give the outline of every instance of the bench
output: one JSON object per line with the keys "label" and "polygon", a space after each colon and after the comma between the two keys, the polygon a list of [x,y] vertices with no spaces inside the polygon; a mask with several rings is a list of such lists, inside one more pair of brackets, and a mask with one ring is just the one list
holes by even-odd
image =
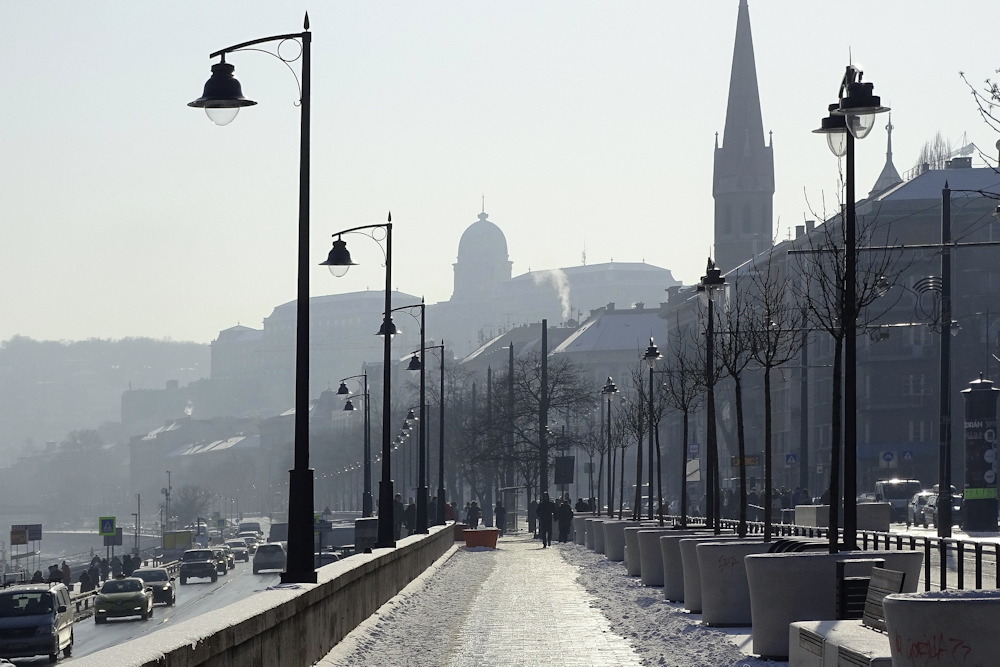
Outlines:
{"label": "bench", "polygon": [[829,548],[828,541],[806,538],[781,538],[774,541],[768,552],[773,553],[816,551],[822,551]]}
{"label": "bench", "polygon": [[[866,580],[864,603],[855,609],[845,608],[841,612],[858,617],[831,621],[803,621],[792,623],[789,630],[790,649],[789,667],[831,667],[848,666],[852,667],[891,666],[889,637],[884,633],[886,629],[883,602],[887,595],[902,592],[905,576],[903,572],[883,568],[876,565],[872,567],[870,577],[842,577],[848,588],[855,587],[858,580]],[[838,562],[838,575],[844,570]]]}

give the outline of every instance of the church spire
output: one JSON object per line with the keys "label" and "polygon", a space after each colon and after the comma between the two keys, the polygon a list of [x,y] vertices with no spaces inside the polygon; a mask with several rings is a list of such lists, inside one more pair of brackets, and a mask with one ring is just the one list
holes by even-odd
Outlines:
{"label": "church spire", "polygon": [[725,124],[721,148],[716,140],[713,191],[715,202],[715,257],[722,271],[729,271],[770,246],[772,233],[772,204],[774,188],[773,154],[771,144],[765,142],[749,12],[747,0],[740,0],[736,30]]}
{"label": "church spire", "polygon": [[892,131],[894,127],[891,122],[891,112],[886,126],[887,136],[887,143],[886,162],[881,172],[872,189],[869,193],[869,197],[877,195],[902,182],[902,178],[899,175],[893,163],[892,156]]}

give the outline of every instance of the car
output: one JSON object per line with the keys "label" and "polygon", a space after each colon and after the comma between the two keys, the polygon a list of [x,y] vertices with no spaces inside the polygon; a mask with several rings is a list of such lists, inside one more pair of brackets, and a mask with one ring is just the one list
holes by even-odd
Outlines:
{"label": "car", "polygon": [[227,575],[229,569],[229,560],[223,549],[220,547],[216,546],[211,548],[212,552],[213,552],[216,566],[216,570],[219,575]]}
{"label": "car", "polygon": [[0,658],[31,657],[38,655],[48,656],[49,662],[56,662],[61,651],[66,658],[71,655],[74,642],[73,626],[75,608],[71,601],[68,588],[63,584],[26,584],[13,586],[0,590]]}
{"label": "car", "polygon": [[228,544],[221,544],[216,548],[220,548],[225,556],[227,564],[228,569],[235,569],[235,555],[231,548]]}
{"label": "car", "polygon": [[226,546],[230,548],[233,554],[234,560],[239,560],[245,562],[249,562],[250,558],[250,553],[246,541],[242,539],[231,539],[226,542]]}
{"label": "car", "polygon": [[179,570],[180,585],[186,585],[189,578],[210,578],[212,582],[216,582],[218,576],[216,555],[212,549],[201,548],[197,549],[189,549],[182,554]]}
{"label": "car", "polygon": [[164,603],[168,606],[173,606],[176,601],[176,591],[173,585],[174,577],[171,577],[165,568],[141,568],[134,571],[132,576],[142,579],[152,590],[154,603]]}
{"label": "car", "polygon": [[[923,512],[926,525],[930,524],[936,526],[940,525],[938,519],[941,500],[947,497],[940,494],[931,493],[928,497],[926,505]],[[960,528],[964,526],[964,506],[963,497],[957,493],[952,496],[952,510],[951,521],[953,525],[958,525]]]}
{"label": "car", "polygon": [[286,564],[286,552],[284,546],[279,543],[267,543],[259,546],[254,556],[253,563],[253,573],[258,574],[263,571],[272,570],[277,570],[284,571]]}
{"label": "car", "polygon": [[252,532],[241,532],[237,537],[246,541],[250,555],[253,555],[261,541],[257,534]]}
{"label": "car", "polygon": [[319,552],[314,552],[314,567],[318,568],[330,563],[336,562],[340,560],[340,556],[336,552],[324,550]]}
{"label": "car", "polygon": [[874,498],[875,502],[888,502],[891,506],[891,522],[905,522],[906,516],[906,507],[909,500],[914,494],[923,490],[923,485],[919,480],[894,478],[878,480],[875,484]]}
{"label": "car", "polygon": [[916,525],[927,526],[926,520],[923,515],[927,500],[930,495],[934,495],[932,491],[925,490],[914,494],[907,503],[906,514],[906,526]]}
{"label": "car", "polygon": [[110,618],[116,618],[137,616],[147,622],[153,613],[153,590],[139,577],[121,577],[106,581],[98,592],[94,604],[94,617],[96,625],[104,623]]}

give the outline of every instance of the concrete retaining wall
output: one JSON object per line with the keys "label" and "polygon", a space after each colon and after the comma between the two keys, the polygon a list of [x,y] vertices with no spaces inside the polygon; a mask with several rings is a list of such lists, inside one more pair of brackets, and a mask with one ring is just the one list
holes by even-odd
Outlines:
{"label": "concrete retaining wall", "polygon": [[247,600],[158,631],[146,637],[73,660],[75,667],[233,667],[269,667],[275,665],[313,665],[347,634],[431,565],[454,545],[452,526],[431,526],[429,535],[414,535],[398,541],[396,549],[377,549],[371,554],[359,554],[317,569],[318,583],[280,586],[261,592]]}

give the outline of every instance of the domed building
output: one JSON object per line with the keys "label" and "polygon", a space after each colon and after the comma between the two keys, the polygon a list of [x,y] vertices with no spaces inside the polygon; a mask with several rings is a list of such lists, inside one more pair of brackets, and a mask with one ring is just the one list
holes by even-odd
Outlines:
{"label": "domed building", "polygon": [[484,211],[478,215],[478,220],[467,228],[460,239],[458,251],[458,260],[454,264],[454,285],[452,302],[465,302],[490,298],[501,283],[512,278],[512,263],[509,259],[506,237],[500,228],[488,219],[488,214]]}

